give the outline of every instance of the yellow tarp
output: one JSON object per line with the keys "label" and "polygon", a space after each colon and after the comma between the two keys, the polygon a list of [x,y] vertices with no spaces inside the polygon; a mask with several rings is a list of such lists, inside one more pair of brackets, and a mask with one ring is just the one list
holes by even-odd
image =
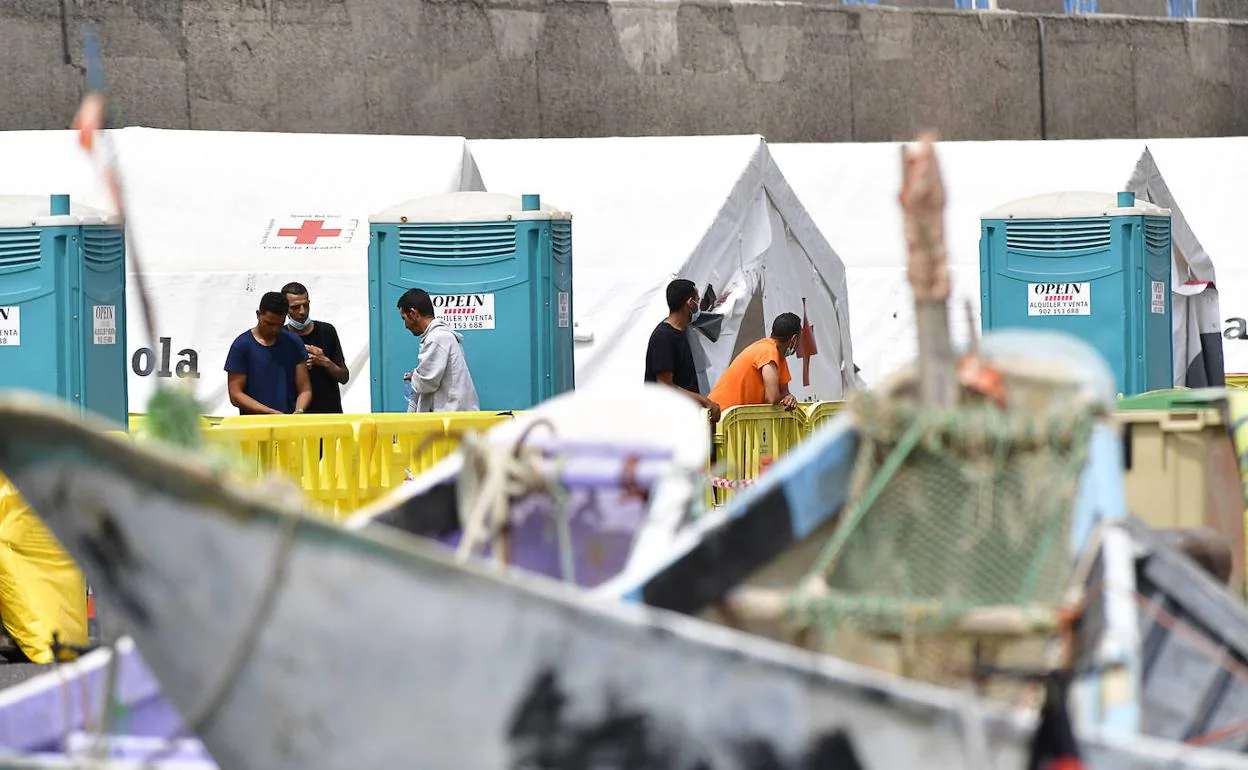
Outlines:
{"label": "yellow tarp", "polygon": [[88,642],[86,585],[80,570],[22,498],[6,477],[0,474],[0,620],[8,634],[33,663],[52,663],[53,633],[57,634],[62,644],[85,646]]}

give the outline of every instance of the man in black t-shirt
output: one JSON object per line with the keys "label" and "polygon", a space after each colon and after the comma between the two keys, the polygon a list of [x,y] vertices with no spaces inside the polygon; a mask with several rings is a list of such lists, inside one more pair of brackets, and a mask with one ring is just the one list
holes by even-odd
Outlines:
{"label": "man in black t-shirt", "polygon": [[700,393],[692,350],[686,334],[687,327],[699,313],[699,293],[694,283],[686,279],[676,279],[667,285],[666,294],[669,315],[655,327],[649,339],[645,365],[645,381],[665,384],[676,388],[710,411],[711,421],[717,421],[720,413],[720,407]]}
{"label": "man in black t-shirt", "polygon": [[349,376],[342,347],[336,329],[328,322],[310,320],[310,302],[307,288],[302,283],[292,282],[281,288],[289,303],[287,328],[303,341],[308,355],[306,363],[312,388],[312,401],[306,413],[343,413],[340,386],[347,383]]}

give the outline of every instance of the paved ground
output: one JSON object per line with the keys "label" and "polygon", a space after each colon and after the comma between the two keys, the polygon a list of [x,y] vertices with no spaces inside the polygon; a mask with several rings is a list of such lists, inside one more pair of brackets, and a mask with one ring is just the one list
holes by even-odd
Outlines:
{"label": "paved ground", "polygon": [[53,670],[52,666],[47,666],[31,664],[0,664],[0,689],[6,688],[44,672]]}

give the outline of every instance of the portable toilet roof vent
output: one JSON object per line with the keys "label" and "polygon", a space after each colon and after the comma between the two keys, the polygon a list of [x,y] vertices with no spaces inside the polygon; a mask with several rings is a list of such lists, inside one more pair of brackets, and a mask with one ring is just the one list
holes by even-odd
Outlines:
{"label": "portable toilet roof vent", "polygon": [[1171,212],[1150,202],[1141,200],[1130,193],[1112,193],[1081,191],[1064,191],[1033,196],[1011,201],[983,214],[980,219],[1004,220],[1017,219],[1052,219],[1093,218],[1117,216],[1169,216]]}
{"label": "portable toilet roof vent", "polygon": [[517,196],[500,193],[470,191],[446,193],[413,200],[391,207],[369,217],[370,223],[391,224],[417,223],[422,224],[571,219],[571,214],[539,201],[537,196]]}
{"label": "portable toilet roof vent", "polygon": [[39,195],[0,195],[0,228],[50,227],[55,226],[120,226],[121,217],[102,210],[75,202],[70,203],[69,196],[52,194],[49,206],[49,196]]}

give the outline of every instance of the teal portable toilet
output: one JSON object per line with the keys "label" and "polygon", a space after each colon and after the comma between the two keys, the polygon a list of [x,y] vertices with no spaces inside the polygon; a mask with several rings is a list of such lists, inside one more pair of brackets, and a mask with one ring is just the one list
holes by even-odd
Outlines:
{"label": "teal portable toilet", "polygon": [[1104,356],[1115,375],[1120,393],[1126,396],[1174,386],[1171,292],[1171,211],[1135,198],[1132,193],[1062,192],[1013,201],[981,216],[980,264],[982,330],[1016,328],[1064,331],[1088,342]]}
{"label": "teal portable toilet", "polygon": [[68,195],[53,195],[49,198],[30,196],[0,197],[0,389],[26,389],[53,396],[126,426],[128,414],[125,289],[125,233],[118,217],[70,202]]}
{"label": "teal portable toilet", "polygon": [[458,192],[431,196],[404,203],[370,217],[369,273],[371,398],[373,412],[400,412],[408,409],[402,374],[417,367],[419,340],[406,329],[396,307],[399,297],[410,288],[422,288],[432,296],[436,314],[465,336],[462,343],[483,411],[525,409],[574,387],[571,215],[541,202],[538,195],[515,196],[483,192]]}

